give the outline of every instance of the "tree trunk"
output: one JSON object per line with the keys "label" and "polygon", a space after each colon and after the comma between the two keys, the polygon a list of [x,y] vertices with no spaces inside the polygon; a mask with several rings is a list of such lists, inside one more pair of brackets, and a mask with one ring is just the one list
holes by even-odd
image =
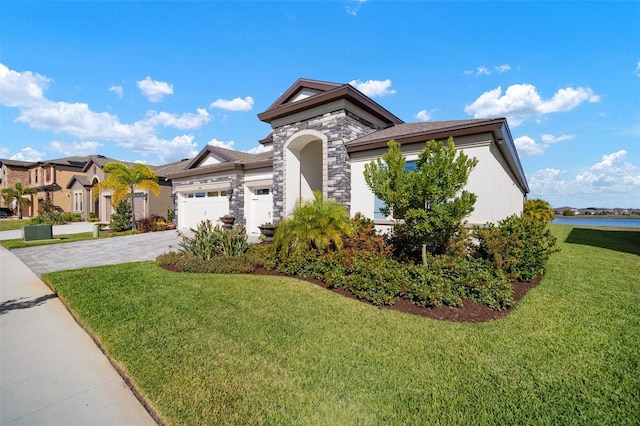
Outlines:
{"label": "tree trunk", "polygon": [[423,245],[422,243],[421,252],[422,256],[423,266],[427,266],[427,245],[425,242]]}
{"label": "tree trunk", "polygon": [[131,196],[131,204],[132,212],[131,216],[132,224],[132,230],[136,230],[135,210],[134,199],[134,194],[132,191]]}

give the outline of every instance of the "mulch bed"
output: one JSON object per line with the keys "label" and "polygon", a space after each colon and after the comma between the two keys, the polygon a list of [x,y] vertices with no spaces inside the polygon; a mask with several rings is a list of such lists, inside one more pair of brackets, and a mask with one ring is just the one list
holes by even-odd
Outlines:
{"label": "mulch bed", "polygon": [[[464,300],[462,307],[451,307],[441,306],[433,308],[427,308],[419,307],[409,300],[401,298],[393,306],[383,306],[379,309],[389,309],[420,316],[436,319],[455,322],[469,322],[473,323],[490,321],[502,318],[508,315],[515,307],[518,302],[528,291],[536,286],[541,281],[541,276],[539,276],[530,282],[513,281],[514,292],[513,296],[514,304],[508,309],[497,311],[485,306],[469,300]],[[308,277],[294,277],[302,280],[315,284],[346,297],[358,300],[365,304],[370,302],[359,299],[353,294],[343,288],[328,288],[327,284],[320,280]],[[253,272],[257,275],[286,276],[276,271],[260,268]],[[162,268],[175,272],[180,272],[178,268],[167,265]]]}

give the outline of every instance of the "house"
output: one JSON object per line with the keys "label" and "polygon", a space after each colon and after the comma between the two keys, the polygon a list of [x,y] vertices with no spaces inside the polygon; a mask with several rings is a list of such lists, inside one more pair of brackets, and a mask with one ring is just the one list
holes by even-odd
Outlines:
{"label": "house", "polygon": [[43,211],[47,199],[56,211],[65,212],[71,211],[72,205],[72,197],[65,185],[73,175],[81,172],[88,157],[66,157],[58,159],[35,162],[27,162],[11,160],[0,160],[2,164],[2,188],[12,188],[16,182],[22,183],[23,187],[35,189],[37,193],[28,195],[31,205],[22,207],[22,215],[33,217],[40,215]]}
{"label": "house", "polygon": [[[74,175],[68,181],[66,188],[70,193],[73,201],[71,211],[80,214],[84,220],[93,215],[103,222],[109,222],[115,210],[111,199],[112,191],[102,191],[94,198],[94,185],[105,180],[108,175],[102,170],[106,164],[112,162],[119,162],[129,166],[133,164],[116,160],[100,155],[93,155],[88,157],[81,174]],[[157,174],[160,187],[160,195],[157,197],[145,189],[138,190],[134,195],[134,212],[137,219],[156,216],[166,217],[167,211],[172,205],[172,192],[171,183],[166,177],[169,173],[174,173],[182,169],[189,160],[182,160],[177,162],[161,166],[150,166]]]}
{"label": "house", "polygon": [[[21,183],[25,188],[30,186],[29,181],[30,175],[29,170],[37,164],[34,162],[29,162],[5,159],[0,159],[0,189],[14,188],[15,183]],[[7,205],[2,197],[0,197],[0,206],[11,208],[17,215],[16,206],[13,204]],[[31,216],[31,206],[22,206],[22,216]]]}
{"label": "house", "polygon": [[251,154],[207,146],[180,171],[167,176],[173,181],[174,207],[179,228],[195,227],[202,219],[216,219],[225,214],[236,216],[236,223],[244,224],[249,234],[257,234],[259,224],[266,222],[276,222],[289,214],[299,199],[311,199],[314,191],[321,191],[325,197],[335,199],[345,205],[352,215],[359,212],[372,219],[382,228],[392,225],[394,221],[380,214],[381,203],[367,186],[363,174],[365,165],[386,153],[388,140],[398,141],[410,167],[429,139],[444,140],[454,136],[456,148],[479,160],[469,179],[466,188],[479,196],[474,211],[468,219],[471,224],[495,222],[512,214],[520,214],[529,188],[507,123],[506,118],[458,120],[434,122],[406,123],[350,85],[303,79],[299,79],[266,110],[258,115],[259,120],[271,125],[272,133],[260,142],[270,151],[260,154]]}

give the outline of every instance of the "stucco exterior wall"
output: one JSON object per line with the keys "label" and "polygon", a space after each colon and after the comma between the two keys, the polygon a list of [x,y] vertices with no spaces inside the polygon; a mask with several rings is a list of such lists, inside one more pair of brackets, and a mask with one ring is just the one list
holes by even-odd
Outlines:
{"label": "stucco exterior wall", "polygon": [[[467,155],[478,159],[478,164],[471,173],[465,189],[474,193],[478,196],[474,210],[467,219],[469,224],[484,224],[488,222],[496,222],[512,214],[521,214],[523,207],[525,194],[515,183],[512,172],[508,168],[504,159],[496,146],[490,134],[481,134],[455,139],[456,147],[461,150]],[[368,217],[373,219],[375,197],[364,179],[364,166],[384,154],[387,149],[380,149],[364,152],[353,153],[351,158],[352,180],[351,205],[350,212],[352,216],[359,212]],[[408,162],[416,160],[420,151],[424,148],[424,144],[403,145],[401,149]],[[379,224],[390,225],[392,221],[378,220]]]}

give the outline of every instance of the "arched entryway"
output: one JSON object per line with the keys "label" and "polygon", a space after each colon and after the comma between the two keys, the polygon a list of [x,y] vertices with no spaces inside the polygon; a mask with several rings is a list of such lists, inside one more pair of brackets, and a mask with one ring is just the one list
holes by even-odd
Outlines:
{"label": "arched entryway", "polygon": [[290,213],[299,199],[312,199],[314,190],[326,194],[326,154],[327,140],[326,136],[319,132],[311,130],[306,130],[293,135],[284,145],[284,166],[285,184],[284,188],[285,214]]}

